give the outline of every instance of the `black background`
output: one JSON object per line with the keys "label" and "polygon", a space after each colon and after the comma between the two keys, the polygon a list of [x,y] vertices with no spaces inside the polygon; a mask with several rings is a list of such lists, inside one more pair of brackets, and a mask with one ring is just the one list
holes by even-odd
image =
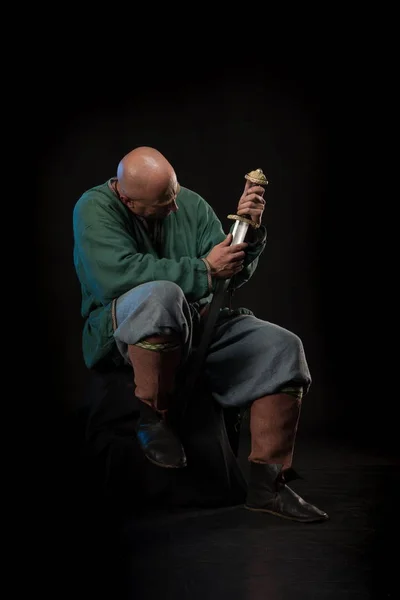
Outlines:
{"label": "black background", "polygon": [[[383,466],[365,468],[346,451],[349,439],[357,449],[389,450],[398,456],[397,208],[398,194],[396,76],[391,23],[398,23],[390,11],[324,5],[321,9],[285,5],[279,17],[274,6],[239,5],[236,19],[235,7],[180,5],[175,15],[171,6],[103,5],[84,13],[69,5],[25,12],[7,24],[13,36],[7,48],[3,98],[12,100],[15,117],[3,110],[5,125],[14,135],[13,146],[3,146],[14,163],[14,175],[2,180],[17,231],[3,231],[7,240],[14,234],[4,265],[17,255],[17,266],[3,293],[9,303],[4,319],[7,325],[21,325],[12,357],[15,372],[10,402],[18,413],[14,421],[4,421],[3,433],[11,436],[5,459],[12,461],[20,447],[22,418],[30,433],[13,480],[19,489],[16,519],[5,518],[13,534],[18,577],[32,568],[41,588],[61,570],[54,585],[64,587],[74,574],[75,554],[88,554],[78,535],[70,549],[67,544],[89,512],[71,507],[71,496],[80,499],[81,489],[66,495],[65,464],[59,457],[64,453],[63,422],[81,404],[87,374],[81,355],[80,293],[73,267],[72,210],[82,192],[114,175],[119,159],[133,147],[144,144],[157,147],[172,162],[181,183],[206,197],[227,228],[226,215],[234,210],[248,170],[261,167],[269,178],[265,219],[269,240],[254,278],[238,293],[235,303],[249,307],[260,317],[290,328],[302,338],[314,381],[303,406],[300,427],[305,449],[317,437],[334,439],[333,451],[343,443],[337,468],[314,473],[321,507],[333,506],[332,529],[325,531],[326,547],[334,550],[332,568],[354,569],[354,556],[367,558],[361,565],[361,577],[372,575],[379,589],[397,576],[390,548],[396,523],[395,472]],[[290,571],[298,564],[300,582],[304,572],[315,594],[315,556],[321,557],[320,582],[330,578],[319,534],[310,531],[306,540],[294,529],[284,551],[292,544]],[[265,540],[280,542],[279,528],[270,528],[266,539],[258,524],[249,525],[260,552],[250,550],[248,565],[253,565],[255,556],[265,556]],[[225,576],[218,554],[211,588],[227,578],[241,589],[241,569],[229,562]],[[290,582],[285,562],[277,551],[277,564],[265,571],[274,584],[274,571]],[[238,539],[235,518],[233,542],[247,547],[249,524],[245,519]],[[157,561],[166,548],[157,535],[151,549]],[[158,576],[162,586],[170,574],[170,566]],[[298,467],[312,470],[315,456]],[[176,565],[186,583],[187,566]],[[15,534],[23,516],[28,526]],[[371,522],[379,534],[370,541]],[[209,556],[210,545],[206,537],[204,556]],[[30,304],[32,288],[37,304]],[[19,224],[26,228],[21,240]]]}
{"label": "black background", "polygon": [[385,176],[379,174],[380,148],[374,141],[386,113],[371,97],[367,62],[331,52],[321,56],[316,48],[308,55],[294,50],[288,58],[259,59],[256,55],[245,60],[184,60],[183,49],[179,61],[171,58],[155,62],[139,60],[111,64],[79,55],[70,63],[67,55],[51,75],[42,73],[44,85],[33,123],[37,150],[37,202],[35,206],[36,289],[38,293],[38,334],[42,344],[38,357],[38,380],[50,428],[56,427],[49,415],[68,412],[79,406],[86,375],[81,353],[80,293],[73,266],[72,209],[83,191],[114,176],[119,159],[137,145],[157,147],[174,166],[180,183],[198,192],[213,206],[227,229],[231,225],[225,215],[234,211],[244,185],[244,173],[261,167],[269,180],[264,221],[268,230],[268,243],[254,278],[236,295],[235,304],[251,308],[257,316],[289,328],[302,338],[314,381],[304,404],[300,428],[304,436],[333,435],[376,446],[394,445],[396,390],[395,342],[392,307],[395,284],[385,270],[391,255],[381,249],[387,241],[386,225],[390,220],[383,193],[377,198],[370,189]]}

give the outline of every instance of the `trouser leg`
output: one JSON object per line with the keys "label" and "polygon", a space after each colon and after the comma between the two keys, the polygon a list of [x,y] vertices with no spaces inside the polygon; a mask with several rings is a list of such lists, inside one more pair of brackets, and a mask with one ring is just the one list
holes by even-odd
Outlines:
{"label": "trouser leg", "polygon": [[121,354],[133,368],[136,396],[139,400],[140,415],[137,431],[138,441],[148,459],[154,463],[163,467],[172,468],[184,467],[187,463],[183,447],[168,421],[168,415],[174,396],[177,371],[189,353],[192,333],[190,308],[180,288],[169,282],[153,282],[133,289],[118,300],[116,313],[117,325],[114,335]]}

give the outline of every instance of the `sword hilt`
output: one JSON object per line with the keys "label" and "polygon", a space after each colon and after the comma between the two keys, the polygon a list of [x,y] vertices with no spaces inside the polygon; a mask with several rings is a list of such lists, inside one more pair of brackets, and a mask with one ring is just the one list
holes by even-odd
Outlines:
{"label": "sword hilt", "polygon": [[[249,182],[253,184],[261,186],[265,188],[269,183],[262,170],[261,169],[257,169],[250,172],[245,175],[245,179]],[[250,215],[237,215],[231,214],[226,217],[229,219],[239,221],[246,223],[254,228],[260,227],[252,220]],[[246,182],[245,187],[245,191],[250,185]]]}

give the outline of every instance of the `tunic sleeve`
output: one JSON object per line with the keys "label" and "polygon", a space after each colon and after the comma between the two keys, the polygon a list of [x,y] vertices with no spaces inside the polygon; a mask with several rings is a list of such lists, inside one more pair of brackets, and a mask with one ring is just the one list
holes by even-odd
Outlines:
{"label": "tunic sleeve", "polygon": [[135,241],[126,227],[126,223],[116,214],[100,207],[95,214],[90,214],[90,222],[84,209],[74,211],[73,225],[75,244],[76,262],[90,294],[93,294],[97,301],[104,305],[134,287],[147,282],[165,280],[176,283],[182,290],[189,302],[194,302],[209,294],[206,264],[200,258],[183,256],[178,260],[160,258],[139,252]]}

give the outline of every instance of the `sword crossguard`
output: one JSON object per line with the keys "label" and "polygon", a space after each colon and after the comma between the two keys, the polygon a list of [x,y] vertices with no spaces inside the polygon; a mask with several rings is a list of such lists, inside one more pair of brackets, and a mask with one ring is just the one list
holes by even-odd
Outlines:
{"label": "sword crossguard", "polygon": [[[257,185],[265,187],[269,183],[262,170],[263,169],[257,169],[250,172],[245,175],[245,179]],[[254,222],[248,215],[237,215],[231,214],[227,216],[228,219],[240,221],[246,223],[256,229],[260,226]]]}
{"label": "sword crossguard", "polygon": [[252,219],[247,217],[243,215],[231,214],[230,214],[226,216],[228,219],[235,220],[246,223],[256,229],[257,227],[258,229],[259,225],[255,223]]}

